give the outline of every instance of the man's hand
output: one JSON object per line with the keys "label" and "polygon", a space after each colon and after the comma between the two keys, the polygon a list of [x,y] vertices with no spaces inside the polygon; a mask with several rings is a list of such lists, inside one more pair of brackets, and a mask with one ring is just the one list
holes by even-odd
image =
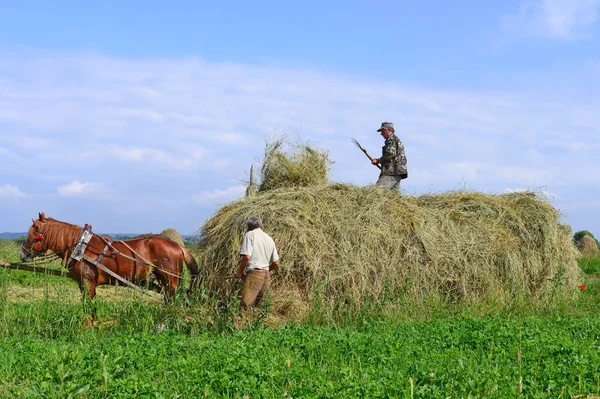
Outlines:
{"label": "man's hand", "polygon": [[380,163],[380,159],[379,158],[375,158],[372,160],[372,164],[374,165],[378,165]]}
{"label": "man's hand", "polygon": [[269,272],[271,272],[278,268],[279,264],[279,261],[276,261],[274,262],[269,265]]}
{"label": "man's hand", "polygon": [[235,275],[236,279],[241,279],[243,275],[243,273],[248,265],[250,260],[250,256],[246,255],[241,255],[240,258],[240,264]]}

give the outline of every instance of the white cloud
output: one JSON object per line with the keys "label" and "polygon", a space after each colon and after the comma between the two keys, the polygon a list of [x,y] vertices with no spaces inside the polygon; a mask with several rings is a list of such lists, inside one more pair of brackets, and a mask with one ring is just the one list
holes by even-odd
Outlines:
{"label": "white cloud", "polygon": [[98,191],[98,186],[93,183],[82,183],[78,181],[74,181],[66,185],[58,187],[57,191],[61,197],[79,197],[89,195],[94,193]]}
{"label": "white cloud", "polygon": [[573,211],[588,210],[596,212],[600,209],[600,201],[589,200],[591,201],[577,201],[566,204],[561,207],[563,210],[573,212]]}
{"label": "white cloud", "polygon": [[467,161],[460,161],[456,162],[453,162],[443,165],[443,168],[446,172],[446,177],[451,176],[455,181],[462,179],[469,181],[479,180],[482,176],[481,177],[482,172],[489,169],[490,166],[482,163]]}
{"label": "white cloud", "polygon": [[222,203],[229,202],[236,199],[240,198],[246,191],[246,187],[241,185],[230,187],[224,190],[217,189],[210,191],[204,191],[192,197],[193,202],[199,205],[206,205],[218,203]]}
{"label": "white cloud", "polygon": [[525,0],[520,5],[519,14],[504,18],[503,25],[508,31],[520,35],[561,39],[580,39],[587,36],[589,28],[597,22],[600,5],[600,0]]}
{"label": "white cloud", "polygon": [[124,148],[116,146],[111,146],[111,153],[117,158],[128,162],[167,165],[176,169],[187,169],[198,165],[198,163],[203,157],[205,150],[198,148],[189,150],[183,157],[178,154],[151,148]]}
{"label": "white cloud", "polygon": [[600,143],[595,142],[596,138],[590,138],[594,141],[583,142],[585,141],[571,141],[567,140],[561,141],[546,140],[543,142],[544,146],[551,148],[557,148],[571,153],[575,153],[580,152],[585,150],[592,151],[596,150],[600,148]]}
{"label": "white cloud", "polygon": [[165,116],[158,112],[148,109],[125,108],[116,110],[114,114],[121,117],[129,119],[138,119],[152,123],[161,123],[165,122]]}
{"label": "white cloud", "polygon": [[[61,183],[74,182],[59,188],[60,196],[87,196],[99,201],[106,200],[107,187],[111,189],[109,202],[119,201],[125,214],[159,203],[180,203],[179,214],[198,214],[199,205],[209,205],[200,212],[243,196],[244,189],[238,182],[248,176],[247,169],[262,156],[266,138],[274,132],[311,141],[329,151],[333,161],[331,179],[362,185],[374,183],[378,172],[349,140],[354,137],[374,156],[380,155],[382,139],[375,130],[383,120],[393,120],[406,147],[410,178],[403,182],[403,188],[412,193],[451,189],[463,184],[475,190],[502,191],[506,187],[547,187],[564,198],[565,191],[600,186],[592,181],[597,174],[578,172],[594,162],[598,146],[597,129],[600,125],[599,100],[589,96],[589,88],[566,95],[560,89],[541,94],[533,89],[496,92],[483,90],[469,91],[407,86],[401,82],[308,71],[258,66],[208,63],[198,59],[129,59],[29,51],[7,55],[18,73],[2,67],[6,57],[0,57],[0,105],[7,113],[0,113],[0,179],[34,187],[51,197]],[[165,206],[163,219],[176,213]],[[191,231],[191,227],[174,226],[180,230]]]}
{"label": "white cloud", "polygon": [[4,186],[0,186],[0,202],[9,202],[19,200],[28,196],[23,192],[16,186],[9,184],[5,184]]}
{"label": "white cloud", "polygon": [[596,72],[600,72],[600,61],[590,59],[585,62],[585,66],[589,71]]}
{"label": "white cloud", "polygon": [[244,142],[243,136],[244,135],[240,133],[220,132],[216,132],[214,136],[214,140],[220,142],[231,144],[240,144]]}
{"label": "white cloud", "polygon": [[506,180],[528,185],[529,186],[538,187],[543,186],[556,179],[556,171],[551,167],[531,167],[519,165],[509,165],[501,168],[499,172],[500,177]]}

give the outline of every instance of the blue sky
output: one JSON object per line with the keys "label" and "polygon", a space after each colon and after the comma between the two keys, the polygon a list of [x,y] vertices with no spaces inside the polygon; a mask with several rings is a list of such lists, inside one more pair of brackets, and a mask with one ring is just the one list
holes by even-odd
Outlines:
{"label": "blue sky", "polygon": [[78,224],[91,223],[98,232],[146,233],[174,227],[184,234],[193,234],[218,207],[242,196],[250,165],[259,163],[267,137],[285,133],[327,149],[334,160],[331,179],[364,186],[377,180],[377,171],[349,141],[354,136],[373,154],[378,154],[383,141],[375,131],[382,121],[393,121],[406,148],[410,178],[403,182],[403,192],[414,195],[465,188],[490,193],[527,189],[544,192],[575,231],[586,229],[600,234],[599,167],[595,157],[600,149],[600,0],[557,0],[422,2],[381,1],[279,2],[95,2],[0,1],[0,231],[24,231],[40,210],[58,219]]}

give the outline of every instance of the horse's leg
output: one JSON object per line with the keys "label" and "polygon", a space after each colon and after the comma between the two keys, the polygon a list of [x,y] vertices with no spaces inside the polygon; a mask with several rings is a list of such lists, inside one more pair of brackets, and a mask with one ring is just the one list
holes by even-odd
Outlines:
{"label": "horse's leg", "polygon": [[93,325],[97,320],[97,309],[95,300],[96,294],[96,287],[97,285],[95,279],[85,279],[84,283],[85,285],[84,290],[85,288],[85,293],[88,297],[91,309],[90,310],[90,314],[86,321],[86,325]]}
{"label": "horse's leg", "polygon": [[77,281],[81,292],[84,311],[91,311],[85,322],[86,326],[92,326],[97,319],[97,311],[95,302],[97,281],[97,271],[88,265],[81,262],[78,262],[73,268],[69,274],[69,276]]}
{"label": "horse's leg", "polygon": [[160,265],[154,269],[154,273],[161,286],[163,290],[164,300],[166,304],[174,297],[178,287],[179,283],[179,275],[176,270],[176,267],[172,267],[176,264],[168,258],[164,258]]}
{"label": "horse's leg", "polygon": [[164,298],[164,302],[167,303],[174,298],[176,291],[178,287],[178,278],[162,272],[158,271],[156,275],[162,289]]}

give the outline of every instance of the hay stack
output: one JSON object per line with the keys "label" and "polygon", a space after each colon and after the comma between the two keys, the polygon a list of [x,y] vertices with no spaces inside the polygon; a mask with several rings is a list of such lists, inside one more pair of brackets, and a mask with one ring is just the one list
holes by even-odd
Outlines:
{"label": "hay stack", "polygon": [[545,200],[532,192],[524,192],[496,195],[460,191],[434,195],[406,196],[392,190],[339,184],[322,184],[314,186],[266,190],[227,205],[220,209],[202,227],[200,244],[203,272],[211,290],[220,295],[231,295],[234,286],[222,283],[228,275],[234,274],[239,261],[239,250],[248,217],[258,216],[263,219],[265,231],[273,237],[280,251],[281,265],[272,280],[274,302],[290,297],[306,303],[316,294],[330,302],[359,304],[366,300],[377,302],[390,297],[410,297],[419,300],[435,295],[454,301],[476,301],[491,296],[501,299],[512,299],[516,297],[543,298],[554,288],[575,290],[581,276],[576,260],[578,253],[570,238],[570,227],[560,224],[560,213]]}
{"label": "hay stack", "polygon": [[314,147],[309,144],[298,142],[293,143],[288,141],[285,137],[280,137],[268,142],[265,149],[265,155],[260,172],[261,176],[258,192],[262,192],[285,187],[285,188],[304,187],[324,184],[328,182],[327,177],[331,163],[327,152]]}
{"label": "hay stack", "polygon": [[578,249],[583,253],[585,253],[598,252],[599,250],[596,242],[595,239],[588,235],[583,235],[577,244]]}
{"label": "hay stack", "polygon": [[160,235],[173,241],[180,245],[181,247],[185,246],[184,242],[181,236],[176,230],[171,228],[167,228],[160,233]]}

